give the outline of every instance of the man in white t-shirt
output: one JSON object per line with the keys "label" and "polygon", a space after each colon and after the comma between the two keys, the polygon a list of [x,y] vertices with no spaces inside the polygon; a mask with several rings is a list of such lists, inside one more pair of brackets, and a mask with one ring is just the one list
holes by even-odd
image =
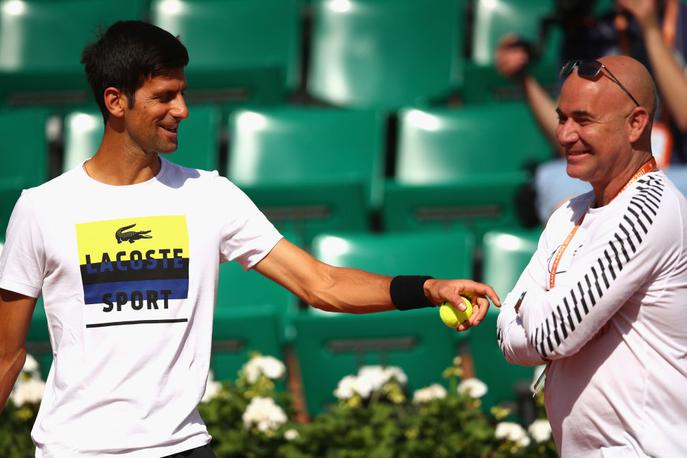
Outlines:
{"label": "man in white t-shirt", "polygon": [[566,202],[550,217],[533,257],[503,305],[498,321],[498,341],[509,362],[525,365],[546,364],[545,405],[557,446],[562,457],[687,456],[687,301],[687,201],[655,163],[651,151],[651,122],[656,105],[655,86],[646,68],[633,58],[617,56],[588,61],[571,61],[560,71],[564,81],[557,110],[559,119],[556,134],[566,158],[568,175],[589,182],[594,190]]}
{"label": "man in white t-shirt", "polygon": [[474,296],[477,310],[461,330],[481,322],[491,301],[499,302],[491,287],[467,280],[440,280],[417,276],[388,277],[324,264],[284,239],[241,190],[216,173],[180,167],[158,156],[176,150],[179,124],[189,115],[183,94],[186,85],[183,68],[188,62],[187,50],[175,37],[160,28],[138,21],[116,22],[93,44],[85,49],[81,60],[106,123],[102,143],[93,158],[49,182],[23,192],[13,211],[0,261],[0,403],[3,407],[24,361],[26,335],[37,296],[43,294],[54,357],[39,414],[32,432],[37,457],[104,457],[157,458],[162,456],[211,457],[210,437],[196,409],[203,394],[209,367],[214,301],[219,263],[233,260],[276,281],[313,306],[332,311],[360,313],[433,306],[446,300],[461,305],[460,294]]}

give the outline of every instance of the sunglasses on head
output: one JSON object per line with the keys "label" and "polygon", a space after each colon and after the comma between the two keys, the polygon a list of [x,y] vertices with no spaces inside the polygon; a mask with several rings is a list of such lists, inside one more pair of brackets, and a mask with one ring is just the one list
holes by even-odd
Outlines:
{"label": "sunglasses on head", "polygon": [[577,66],[577,73],[580,77],[591,80],[596,80],[604,69],[605,70],[610,79],[615,83],[630,97],[637,107],[641,106],[636,99],[613,74],[607,66],[597,60],[579,60],[573,59],[564,64],[560,71],[559,75],[561,79],[567,78]]}

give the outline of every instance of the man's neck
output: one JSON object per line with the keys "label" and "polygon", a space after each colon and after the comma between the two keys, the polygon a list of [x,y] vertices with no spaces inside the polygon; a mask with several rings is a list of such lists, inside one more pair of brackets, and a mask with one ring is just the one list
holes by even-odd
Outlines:
{"label": "man's neck", "polygon": [[637,175],[645,164],[653,158],[650,154],[638,156],[637,160],[631,162],[623,169],[621,173],[617,173],[610,181],[600,184],[591,183],[596,197],[594,207],[601,207],[607,205],[623,191],[625,187],[639,177]]}
{"label": "man's neck", "polygon": [[106,184],[118,186],[138,184],[150,180],[158,174],[161,168],[161,162],[157,153],[149,153],[124,147],[119,148],[104,141],[92,159],[87,161],[83,166],[86,173],[95,180]]}

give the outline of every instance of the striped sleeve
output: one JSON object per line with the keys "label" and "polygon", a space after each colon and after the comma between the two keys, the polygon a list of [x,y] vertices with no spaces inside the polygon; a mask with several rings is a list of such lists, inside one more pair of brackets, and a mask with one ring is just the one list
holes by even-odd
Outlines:
{"label": "striped sleeve", "polygon": [[562,358],[574,354],[591,339],[643,284],[652,278],[657,261],[663,251],[669,249],[671,242],[670,231],[663,231],[657,223],[657,219],[668,217],[670,212],[663,208],[665,184],[660,176],[648,175],[639,180],[633,195],[628,203],[607,219],[607,223],[588,239],[585,251],[571,268],[565,286],[556,287],[547,292],[529,291],[519,311],[528,343],[545,360]]}

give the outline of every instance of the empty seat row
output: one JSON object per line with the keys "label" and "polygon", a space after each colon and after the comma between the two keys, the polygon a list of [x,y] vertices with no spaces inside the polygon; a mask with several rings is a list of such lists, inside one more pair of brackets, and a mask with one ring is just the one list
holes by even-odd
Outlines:
{"label": "empty seat row", "polygon": [[[398,365],[407,373],[411,390],[441,381],[440,375],[466,344],[472,360],[476,376],[484,380],[491,390],[483,400],[485,407],[504,402],[514,402],[518,385],[529,385],[533,370],[508,364],[503,358],[497,346],[495,332],[496,309],[491,309],[482,325],[465,333],[458,333],[441,325],[436,309],[357,315],[333,313],[295,307],[296,300],[289,292],[253,271],[245,272],[234,263],[221,265],[214,326],[212,366],[216,377],[222,380],[234,379],[238,370],[251,352],[255,351],[285,359],[286,348],[291,347],[296,355],[308,411],[312,414],[320,412],[334,400],[333,392],[339,379],[366,364]],[[472,262],[474,239],[468,231],[458,229],[448,232],[427,231],[401,234],[339,233],[320,234],[313,243],[312,254],[319,259],[337,266],[356,267],[388,275],[425,273],[440,278],[470,278],[474,276]],[[493,284],[502,298],[514,284],[535,248],[539,231],[490,231],[485,237],[484,280]],[[40,359],[46,376],[51,354],[44,310],[39,303],[29,333],[29,351]]]}
{"label": "empty seat row", "polygon": [[[56,3],[37,0],[3,0],[0,4],[0,97],[8,104],[44,103],[79,104],[88,99],[86,82],[79,61],[81,51],[86,43],[93,41],[97,31],[120,19],[147,19],[179,36],[189,49],[191,59],[187,71],[190,97],[215,103],[230,103],[250,101],[276,102],[303,85],[312,97],[328,103],[354,107],[369,106],[389,108],[434,101],[450,94],[462,95],[468,100],[485,100],[493,88],[485,86],[486,80],[503,85],[504,81],[494,76],[492,56],[499,39],[506,33],[515,33],[532,38],[536,36],[541,18],[551,14],[554,4],[548,0],[474,0],[473,37],[468,37],[467,0],[434,0],[430,4],[421,0],[314,0],[306,4],[299,0],[140,0],[62,0]],[[303,20],[304,11],[311,11],[311,21]],[[468,41],[473,45],[469,53],[464,51]],[[548,66],[544,75],[554,75]]]}
{"label": "empty seat row", "polygon": [[[548,158],[552,153],[525,105],[520,103],[503,103],[496,105],[467,106],[455,109],[404,109],[399,114],[396,161],[393,177],[385,180],[386,126],[382,117],[375,111],[286,106],[260,109],[244,109],[233,112],[225,126],[229,137],[227,166],[219,164],[219,143],[222,133],[220,112],[213,106],[192,107],[190,117],[181,124],[178,150],[168,157],[183,165],[219,170],[244,190],[280,228],[299,232],[305,238],[326,230],[360,230],[369,228],[369,212],[381,209],[384,229],[405,230],[426,227],[449,227],[456,223],[468,224],[479,236],[489,227],[518,225],[513,195],[527,180],[526,166],[530,163]],[[0,149],[0,183],[6,191],[0,218],[0,229],[6,224],[8,213],[21,187],[35,186],[46,179],[45,110],[23,110],[0,113],[0,128],[7,131]],[[64,169],[75,166],[96,152],[103,128],[100,113],[80,111],[67,114],[64,123]]]}

